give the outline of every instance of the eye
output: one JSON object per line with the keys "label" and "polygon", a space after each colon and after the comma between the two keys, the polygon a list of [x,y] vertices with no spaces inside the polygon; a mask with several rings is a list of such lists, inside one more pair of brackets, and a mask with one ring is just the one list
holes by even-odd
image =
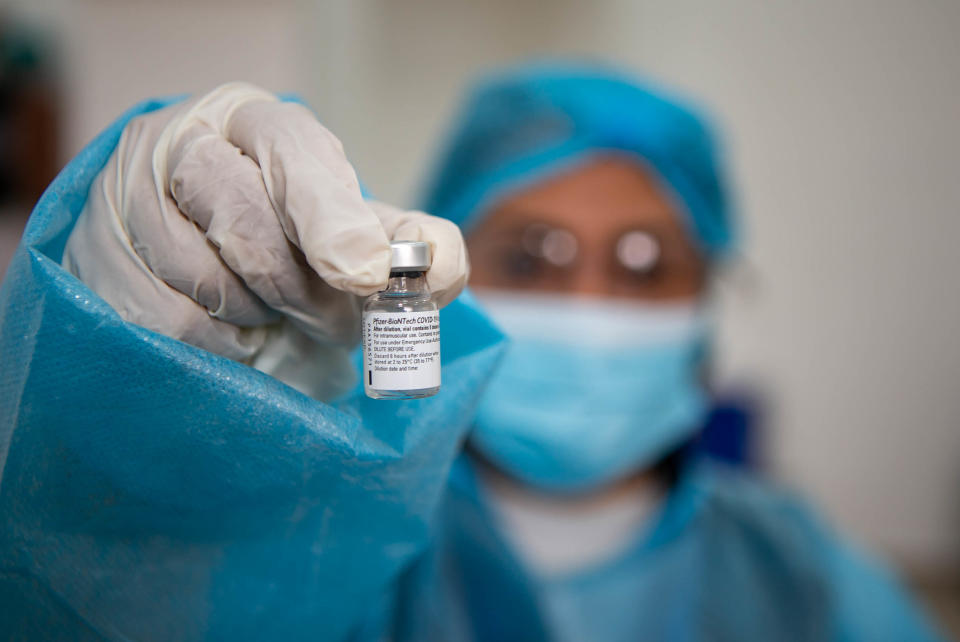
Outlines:
{"label": "eye", "polygon": [[618,263],[629,272],[639,277],[649,277],[655,273],[660,264],[662,256],[661,245],[657,238],[648,232],[639,230],[635,230],[626,233],[619,239],[616,245],[615,252]]}
{"label": "eye", "polygon": [[560,229],[551,229],[543,238],[541,245],[541,255],[547,262],[556,267],[567,267],[573,264],[576,259],[578,251],[578,244],[575,236],[568,231]]}
{"label": "eye", "polygon": [[543,260],[552,266],[561,268],[570,266],[575,262],[578,252],[578,243],[576,238],[570,231],[560,228],[537,223],[529,226],[524,230],[521,239],[522,248],[530,255]]}
{"label": "eye", "polygon": [[579,248],[576,237],[567,230],[535,222],[523,228],[517,239],[517,243],[502,251],[500,263],[503,273],[515,280],[532,280],[540,278],[552,270],[569,268],[576,262]]}
{"label": "eye", "polygon": [[545,267],[542,260],[520,248],[513,248],[504,252],[501,263],[503,272],[508,276],[515,279],[532,279],[538,276],[542,272]]}

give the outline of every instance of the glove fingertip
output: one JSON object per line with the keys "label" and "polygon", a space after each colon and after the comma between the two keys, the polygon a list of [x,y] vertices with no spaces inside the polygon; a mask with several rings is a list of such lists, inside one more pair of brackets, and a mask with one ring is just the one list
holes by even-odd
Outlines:
{"label": "glove fingertip", "polygon": [[390,267],[390,252],[389,246],[385,249],[366,253],[358,251],[355,256],[367,257],[359,265],[349,257],[338,256],[332,252],[324,252],[319,255],[306,254],[307,262],[327,284],[339,290],[362,296],[367,296],[386,288]]}

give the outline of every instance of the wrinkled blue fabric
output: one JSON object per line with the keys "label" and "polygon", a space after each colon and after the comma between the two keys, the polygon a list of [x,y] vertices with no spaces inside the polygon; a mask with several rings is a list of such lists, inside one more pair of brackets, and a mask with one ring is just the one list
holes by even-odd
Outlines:
{"label": "wrinkled blue fabric", "polygon": [[719,256],[734,248],[737,236],[716,142],[702,114],[653,86],[640,83],[613,68],[596,64],[554,62],[520,65],[484,78],[469,94],[422,196],[421,206],[426,212],[452,220],[468,230],[486,210],[506,195],[583,162],[588,157],[603,151],[625,154],[652,168],[679,200],[693,235],[707,252]]}
{"label": "wrinkled blue fabric", "polygon": [[636,640],[733,641],[747,640],[808,641],[920,641],[941,639],[888,572],[873,560],[834,535],[793,495],[760,483],[744,472],[699,459],[689,463],[654,519],[625,554],[591,570],[554,578],[538,578],[514,556],[497,532],[494,517],[472,465],[463,458],[455,466],[441,512],[440,534],[431,552],[408,573],[399,604],[396,628],[406,640],[538,640],[627,642]]}
{"label": "wrinkled blue fabric", "polygon": [[501,336],[473,307],[458,301],[441,312],[444,387],[437,396],[422,400],[387,403],[366,399],[361,390],[336,405],[322,404],[253,369],[123,321],[103,300],[59,266],[64,245],[95,175],[103,167],[129,118],[167,104],[157,100],[134,107],[102,134],[64,169],[36,206],[0,293],[0,632],[12,639],[298,640],[343,638],[355,627],[374,597],[426,546],[433,513],[453,459],[467,429],[476,399],[500,352]]}
{"label": "wrinkled blue fabric", "polygon": [[367,400],[360,390],[335,405],[318,403],[257,371],[125,322],[95,294],[59,267],[60,255],[90,186],[130,117],[165,105],[153,100],[126,113],[66,167],[38,204],[0,292],[0,629],[11,640],[461,640],[630,639],[737,640],[749,639],[926,640],[934,636],[893,579],[828,533],[794,500],[746,479],[700,467],[686,469],[659,517],[628,556],[589,574],[546,583],[524,569],[500,537],[468,459],[458,453],[479,395],[502,351],[502,337],[470,303],[460,300],[441,312],[444,386],[433,399],[389,403]]}

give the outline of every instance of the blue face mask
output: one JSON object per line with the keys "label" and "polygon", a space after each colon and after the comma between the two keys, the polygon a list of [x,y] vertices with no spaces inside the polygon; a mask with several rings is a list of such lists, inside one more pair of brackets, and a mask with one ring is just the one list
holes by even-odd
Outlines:
{"label": "blue face mask", "polygon": [[596,488],[649,466],[701,428],[708,406],[699,371],[706,335],[706,324],[702,307],[694,304],[648,304],[622,300],[489,291],[477,293],[478,300],[511,339],[511,344],[479,407],[470,443],[486,458],[512,476],[539,487],[561,491],[582,491]]}

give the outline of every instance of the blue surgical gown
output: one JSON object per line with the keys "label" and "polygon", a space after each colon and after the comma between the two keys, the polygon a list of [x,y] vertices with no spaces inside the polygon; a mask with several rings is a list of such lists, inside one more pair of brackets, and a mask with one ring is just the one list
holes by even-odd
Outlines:
{"label": "blue surgical gown", "polygon": [[66,167],[38,203],[0,292],[0,627],[7,639],[132,640],[792,640],[927,640],[936,635],[888,573],[826,530],[799,502],[744,476],[703,462],[689,464],[655,520],[624,557],[585,574],[542,581],[525,570],[500,537],[470,463],[461,452],[476,402],[503,349],[503,337],[467,299],[442,311],[443,390],[431,399],[386,403],[366,399],[360,391],[332,405],[314,401],[260,372],[125,322],[94,293],[60,267],[63,248],[96,174],[104,166],[128,119],[167,104],[152,100],[127,111]]}

